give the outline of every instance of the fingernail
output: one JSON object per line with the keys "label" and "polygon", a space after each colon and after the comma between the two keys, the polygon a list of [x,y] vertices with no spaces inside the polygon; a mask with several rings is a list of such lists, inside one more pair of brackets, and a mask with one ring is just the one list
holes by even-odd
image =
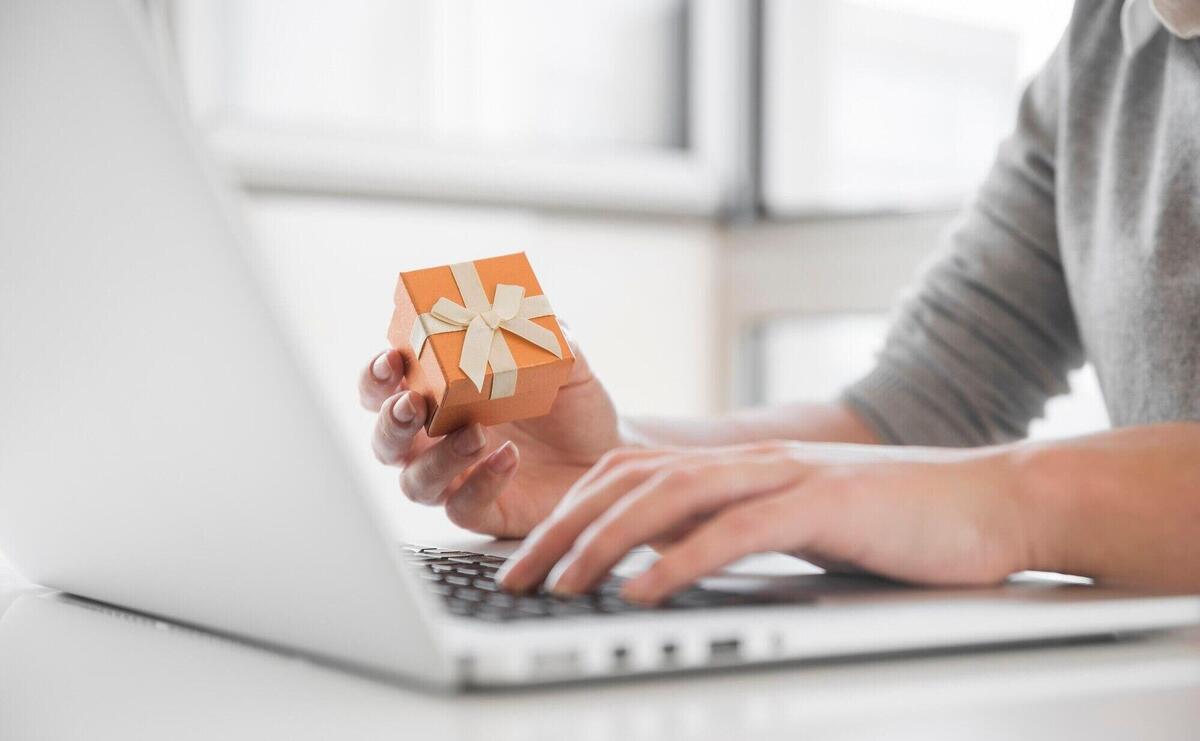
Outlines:
{"label": "fingernail", "polygon": [[520,580],[512,576],[513,567],[506,563],[496,574],[496,581],[506,590],[514,592],[525,592],[528,586]]}
{"label": "fingernail", "polygon": [[523,545],[511,554],[501,566],[498,570],[496,576],[497,581],[505,582],[510,575],[523,559],[528,551],[527,547]]}
{"label": "fingernail", "polygon": [[520,580],[512,576],[514,571],[519,571],[519,566],[524,554],[519,550],[510,555],[497,571],[495,578],[499,583],[507,589],[514,590],[524,589],[526,585]]}
{"label": "fingernail", "polygon": [[477,453],[485,444],[485,437],[482,428],[476,424],[472,424],[467,427],[456,434],[452,444],[454,451],[460,455],[467,456]]}
{"label": "fingernail", "polygon": [[508,588],[507,579],[512,570],[512,560],[511,559],[504,562],[496,572],[494,577],[495,581]]}
{"label": "fingernail", "polygon": [[577,575],[573,567],[575,563],[573,559],[569,560],[565,559],[555,565],[546,579],[545,583],[547,590],[557,595],[570,596],[577,594]]}
{"label": "fingernail", "polygon": [[503,474],[510,470],[516,462],[515,446],[511,441],[507,441],[499,448],[490,455],[486,462],[489,471],[495,474]]}
{"label": "fingernail", "polygon": [[372,365],[371,371],[376,380],[381,381],[388,381],[392,376],[393,371],[388,360],[388,353],[385,352],[377,357]]}
{"label": "fingernail", "polygon": [[401,395],[393,405],[392,412],[394,419],[402,425],[408,426],[416,416],[416,410],[411,398],[411,392]]}

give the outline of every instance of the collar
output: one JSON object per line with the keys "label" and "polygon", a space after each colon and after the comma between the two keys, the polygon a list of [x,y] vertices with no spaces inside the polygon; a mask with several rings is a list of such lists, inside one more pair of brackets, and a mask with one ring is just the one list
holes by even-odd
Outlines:
{"label": "collar", "polygon": [[1160,29],[1164,28],[1177,37],[1185,40],[1200,37],[1200,0],[1124,0],[1120,21],[1124,51],[1127,57],[1141,49]]}
{"label": "collar", "polygon": [[1125,56],[1132,56],[1150,41],[1153,36],[1163,27],[1161,22],[1151,6],[1151,0],[1124,0],[1120,21],[1124,52]]}

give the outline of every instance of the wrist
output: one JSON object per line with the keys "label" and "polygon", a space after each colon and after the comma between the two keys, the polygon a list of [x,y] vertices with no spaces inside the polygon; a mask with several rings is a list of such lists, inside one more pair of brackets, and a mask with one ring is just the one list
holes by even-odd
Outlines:
{"label": "wrist", "polygon": [[1058,571],[1069,571],[1059,552],[1062,538],[1057,525],[1063,521],[1063,514],[1059,512],[1071,483],[1069,472],[1068,451],[1052,443],[1038,442],[1025,442],[1009,447],[1005,453],[1009,473],[1006,494],[1014,513],[1019,545],[1018,557],[1021,570]]}

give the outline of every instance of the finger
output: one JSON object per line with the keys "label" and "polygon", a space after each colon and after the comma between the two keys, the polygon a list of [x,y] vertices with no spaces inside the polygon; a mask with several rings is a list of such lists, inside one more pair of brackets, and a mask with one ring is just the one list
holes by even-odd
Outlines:
{"label": "finger", "polygon": [[509,484],[516,472],[519,462],[518,450],[512,441],[507,441],[471,470],[464,480],[446,495],[445,507],[448,518],[455,524],[466,529],[499,537],[511,536],[503,512],[497,505],[497,499]]}
{"label": "finger", "polygon": [[486,455],[486,434],[480,425],[472,423],[446,436],[410,460],[401,473],[401,487],[406,496],[414,501],[425,504],[437,504],[442,502],[449,488],[467,469]]}
{"label": "finger", "polygon": [[403,388],[404,362],[398,350],[392,349],[378,355],[361,370],[359,382],[359,392],[360,402],[368,411],[377,412],[388,398]]}
{"label": "finger", "polygon": [[772,494],[784,487],[794,485],[802,478],[803,468],[793,460],[778,456],[740,456],[734,459],[697,465],[690,464],[657,474],[603,513],[583,531],[571,549],[552,570],[547,580],[549,589],[562,594],[576,594],[589,591],[633,548],[676,530],[681,525],[745,498]]}
{"label": "finger", "polygon": [[[675,449],[659,448],[622,448],[613,450],[605,454],[572,485],[552,515],[560,515],[568,511],[573,504],[586,495],[594,483],[610,475],[618,468],[641,461],[663,458],[675,452]],[[550,522],[543,522],[544,527]]]}
{"label": "finger", "polygon": [[378,461],[388,465],[399,465],[407,461],[414,446],[414,441],[424,434],[422,430],[426,414],[425,400],[417,393],[410,391],[404,391],[384,401],[378,414],[372,440],[372,446]]}
{"label": "finger", "polygon": [[713,573],[747,555],[758,552],[802,548],[817,530],[817,525],[800,511],[802,503],[795,491],[789,489],[777,494],[734,505],[695,530],[691,535],[665,551],[660,559],[645,572],[626,583],[621,596],[630,601],[645,604],[656,604],[702,577]]}
{"label": "finger", "polygon": [[[581,532],[617,499],[657,471],[668,459],[683,463],[701,461],[714,454],[712,449],[698,448],[660,448],[650,449],[628,448],[611,451],[577,481],[554,512],[533,530],[499,573],[498,577],[507,590],[518,592],[529,590],[544,580],[552,567],[569,549]],[[760,446],[739,446],[730,450],[740,453],[759,451]]]}
{"label": "finger", "polygon": [[580,532],[622,494],[639,484],[654,473],[658,461],[675,453],[664,451],[638,450],[622,450],[609,453],[573,485],[558,507],[529,534],[522,545],[508,560],[496,577],[507,590],[518,592],[529,590],[541,583],[551,568],[570,547]]}
{"label": "finger", "polygon": [[689,518],[663,533],[657,535],[648,541],[647,545],[656,552],[661,553],[688,535],[697,527],[710,519],[711,515]]}

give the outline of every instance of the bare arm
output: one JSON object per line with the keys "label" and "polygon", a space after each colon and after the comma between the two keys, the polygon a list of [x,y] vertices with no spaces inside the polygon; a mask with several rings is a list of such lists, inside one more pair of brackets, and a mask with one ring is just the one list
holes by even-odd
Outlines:
{"label": "bare arm", "polygon": [[399,466],[400,489],[415,502],[444,507],[449,518],[461,527],[501,537],[523,537],[552,510],[570,487],[605,454],[619,447],[712,446],[774,438],[850,442],[874,442],[869,431],[847,408],[831,404],[798,405],[742,413],[725,418],[686,420],[649,419],[627,420],[619,417],[606,392],[576,345],[577,364],[548,416],[485,429],[473,424],[439,439],[430,439],[422,429],[428,409],[425,400],[405,388],[403,359],[395,349],[378,355],[361,370],[359,387],[362,404],[377,415],[372,447],[382,463]]}
{"label": "bare arm", "polygon": [[991,584],[1025,568],[1093,576],[1099,582],[1178,590],[1200,590],[1200,423],[1186,422],[1124,429],[1066,441],[1010,444],[970,449],[826,445],[782,442],[692,451],[685,448],[630,450],[609,455],[580,481],[509,563],[500,577],[507,588],[524,591],[545,580],[554,591],[569,594],[590,590],[629,549],[644,542],[666,542],[660,561],[624,587],[627,598],[652,603],[754,551],[786,551],[823,563],[846,565],[905,581],[947,585]]}
{"label": "bare arm", "polygon": [[1015,451],[1021,478],[1015,490],[1029,549],[1023,558],[1026,568],[1084,574],[1105,582],[1171,589],[1200,590],[1200,422],[1181,422],[1127,428],[1061,442],[1025,444]]}
{"label": "bare arm", "polygon": [[746,410],[718,418],[637,418],[623,420],[623,436],[628,445],[647,445],[710,446],[741,444],[764,440],[778,440],[878,444],[880,440],[858,415],[844,405],[835,403],[796,403],[771,407]]}

